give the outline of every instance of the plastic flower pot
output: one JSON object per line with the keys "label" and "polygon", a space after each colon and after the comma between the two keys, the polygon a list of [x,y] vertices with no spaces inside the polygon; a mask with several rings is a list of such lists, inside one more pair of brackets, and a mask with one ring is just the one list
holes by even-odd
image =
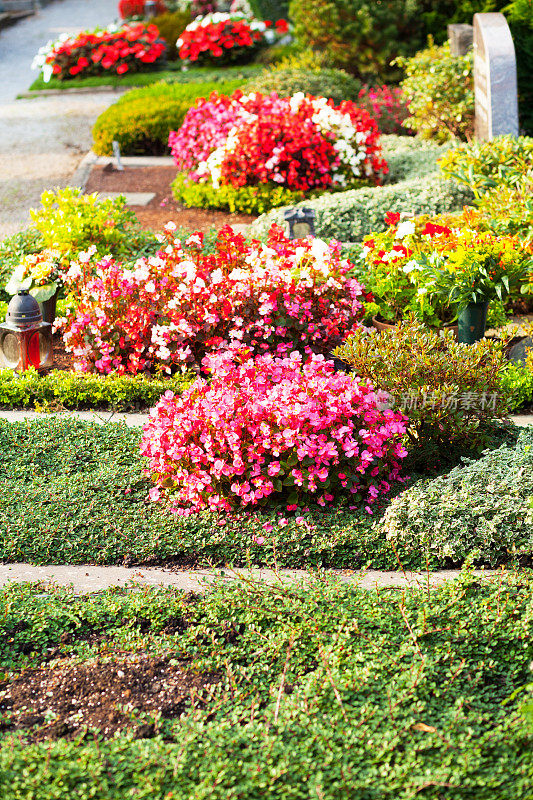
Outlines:
{"label": "plastic flower pot", "polygon": [[43,321],[51,324],[55,321],[56,313],[56,307],[58,294],[57,290],[50,298],[44,301],[38,303],[41,311]]}
{"label": "plastic flower pot", "polygon": [[485,333],[487,316],[489,301],[477,303],[469,303],[458,312],[458,329],[459,343],[473,344],[483,338]]}

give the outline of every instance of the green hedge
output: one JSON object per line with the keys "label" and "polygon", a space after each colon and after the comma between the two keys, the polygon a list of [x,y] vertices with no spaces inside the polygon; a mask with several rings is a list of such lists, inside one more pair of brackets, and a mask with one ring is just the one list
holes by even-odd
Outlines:
{"label": "green hedge", "polygon": [[30,407],[47,407],[71,409],[92,408],[106,408],[123,411],[149,407],[155,404],[166,390],[170,390],[177,394],[184,390],[192,381],[194,377],[187,375],[178,375],[171,378],[147,378],[141,375],[127,376],[80,374],[57,370],[42,376],[33,368],[21,373],[16,373],[10,370],[0,370],[0,407],[7,408]]}
{"label": "green hedge", "polygon": [[394,499],[379,524],[379,528],[392,544],[407,552],[425,556],[430,564],[447,557],[456,562],[462,562],[467,553],[477,552],[479,558],[486,563],[492,563],[495,555],[521,555],[531,559],[533,552],[533,428],[529,427],[522,431],[516,445],[505,445],[475,461],[469,461],[447,474],[431,480],[419,482]]}
{"label": "green hedge", "polygon": [[345,100],[357,101],[359,91],[362,84],[343,70],[327,68],[316,70],[294,67],[286,67],[268,71],[251,80],[243,87],[245,92],[256,91],[265,94],[276,93],[281,97],[289,97],[298,92],[330,98],[336,103],[340,103]]}
{"label": "green hedge", "polygon": [[229,95],[243,84],[243,78],[237,78],[224,82],[189,83],[185,84],[174,83],[170,84],[162,83],[128,92],[99,116],[93,128],[93,150],[100,155],[112,155],[112,140],[118,141],[123,155],[159,155],[168,154],[168,138],[170,130],[177,130],[182,124],[186,113],[198,97],[208,97],[214,90]]}
{"label": "green hedge", "polygon": [[[38,741],[39,724],[0,733],[0,794],[4,800],[283,800],[521,800],[530,797],[532,732],[524,704],[532,699],[526,687],[531,678],[530,609],[532,585],[530,577],[512,574],[481,581],[467,574],[441,590],[365,591],[327,581],[304,588],[251,583],[219,588],[204,597],[157,589],[129,592],[119,589],[78,598],[66,589],[11,586],[1,590],[0,659],[4,687],[26,667],[41,668],[48,680],[77,663],[89,664],[99,678],[107,661],[109,679],[118,685],[117,671],[124,659],[153,658],[153,677],[144,680],[154,684],[160,659],[175,658],[165,664],[201,677],[208,674],[216,680],[210,691],[185,692],[175,718],[160,712],[131,713],[130,729],[108,739],[92,730],[53,740]],[[7,723],[12,715],[8,709],[1,714]]]}

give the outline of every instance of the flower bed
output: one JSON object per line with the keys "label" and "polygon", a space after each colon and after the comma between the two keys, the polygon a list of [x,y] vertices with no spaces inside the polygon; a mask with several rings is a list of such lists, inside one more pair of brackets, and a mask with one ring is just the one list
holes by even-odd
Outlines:
{"label": "flower bed", "polygon": [[90,252],[83,255],[66,275],[67,286],[76,294],[76,310],[61,322],[66,346],[74,355],[76,368],[81,371],[135,373],[145,369],[162,369],[167,372],[191,363],[199,364],[206,353],[242,343],[258,353],[267,351],[282,354],[292,351],[329,353],[342,339],[359,326],[367,294],[357,281],[349,277],[351,262],[340,258],[340,246],[316,240],[287,240],[279,228],[273,227],[266,245],[256,242],[247,245],[243,237],[226,227],[220,232],[215,255],[202,255],[202,235],[191,236],[184,244],[173,238],[173,224],[166,226],[167,246],[154,257],[138,260],[133,268],[126,268],[108,257],[93,265]]}
{"label": "flower bed", "polygon": [[205,183],[215,191],[225,186],[238,190],[244,187],[268,185],[306,194],[370,183],[378,184],[387,170],[387,165],[381,154],[377,124],[367,113],[348,100],[337,105],[325,98],[306,96],[301,92],[288,99],[253,92],[246,96],[239,89],[230,97],[213,93],[208,100],[201,99],[189,110],[179,131],[170,133],[169,144],[176,164],[192,183]]}
{"label": "flower bed", "polygon": [[67,80],[78,76],[83,77],[106,74],[117,75],[151,69],[162,61],[166,50],[166,45],[159,37],[159,32],[156,26],[136,23],[83,32],[74,37],[64,34],[55,42],[51,41],[39,50],[32,64],[32,69],[40,69],[43,79],[46,83],[53,77],[60,80]]}
{"label": "flower bed", "polygon": [[271,21],[263,21],[248,17],[239,13],[217,13],[195,18],[185,29],[176,43],[179,58],[186,61],[204,64],[211,63],[221,65],[233,62],[249,61],[259,47],[273,43],[277,35],[283,35],[288,31],[288,23],[284,20],[277,20],[273,30]]}
{"label": "flower bed", "polygon": [[144,430],[141,453],[149,458],[149,468],[157,485],[149,494],[154,501],[161,497],[160,488],[171,488],[180,513],[206,508],[230,511],[234,505],[255,505],[274,500],[285,501],[289,511],[313,501],[324,507],[345,498],[355,506],[366,502],[368,511],[377,498],[390,490],[390,485],[399,475],[399,461],[407,452],[400,442],[406,428],[404,416],[387,408],[387,395],[342,373],[334,374],[333,363],[316,355],[303,364],[300,354],[293,352],[289,358],[277,359],[269,355],[251,359],[249,352],[239,351],[235,362],[230,354],[208,358],[212,381],[199,380],[179,398],[167,391],[152,412]]}

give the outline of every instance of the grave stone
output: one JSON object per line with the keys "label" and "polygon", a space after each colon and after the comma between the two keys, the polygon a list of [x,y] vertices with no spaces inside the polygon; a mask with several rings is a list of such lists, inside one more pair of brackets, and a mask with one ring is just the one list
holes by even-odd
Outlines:
{"label": "grave stone", "polygon": [[505,17],[500,13],[476,13],[474,17],[474,78],[475,100],[475,135],[477,139],[489,140],[499,135],[511,135],[518,136],[518,111],[516,61],[513,40]]}
{"label": "grave stone", "polygon": [[450,44],[450,50],[452,55],[457,57],[466,55],[472,48],[473,44],[473,26],[468,24],[450,24],[447,28],[448,36]]}

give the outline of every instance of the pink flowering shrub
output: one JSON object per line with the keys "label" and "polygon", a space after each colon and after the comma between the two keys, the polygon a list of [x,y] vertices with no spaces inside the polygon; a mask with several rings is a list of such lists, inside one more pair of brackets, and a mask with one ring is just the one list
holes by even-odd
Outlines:
{"label": "pink flowering shrub", "polygon": [[227,226],[220,231],[215,254],[202,255],[202,235],[196,234],[183,243],[173,237],[174,224],[166,225],[167,246],[154,257],[140,259],[130,270],[108,258],[101,260],[95,267],[87,262],[87,255],[67,272],[66,281],[71,291],[76,293],[76,310],[61,323],[66,349],[73,353],[75,369],[85,372],[121,373],[161,369],[168,373],[182,366],[200,364],[205,354],[245,344],[256,353],[269,352],[283,354],[295,350],[328,354],[362,323],[363,303],[371,297],[349,274],[354,265],[340,257],[340,245],[319,240],[288,240],[280,227],[273,226],[266,245],[256,241],[249,244]]}
{"label": "pink flowering shrub", "polygon": [[367,183],[378,183],[387,171],[387,165],[381,154],[378,126],[369,114],[348,100],[338,105],[325,98],[308,96],[299,93],[290,98],[280,98],[277,94],[265,95],[255,92],[245,95],[238,89],[230,98],[213,92],[208,100],[202,98],[189,110],[179,131],[169,133],[169,144],[174,160],[180,171],[187,172],[189,180],[211,184],[215,190],[222,185],[238,187],[268,184],[306,192],[331,188],[343,189]]}
{"label": "pink flowering shrub", "polygon": [[228,511],[235,507],[255,505],[274,500],[286,502],[289,510],[313,500],[324,507],[342,499],[351,503],[366,503],[368,511],[378,497],[387,493],[391,484],[399,475],[399,460],[407,454],[401,443],[406,421],[402,414],[386,408],[388,395],[343,373],[335,373],[333,363],[314,355],[304,363],[298,352],[280,360],[269,355],[252,358],[250,352],[242,349],[233,360],[228,354],[206,358],[212,372],[211,382],[200,378],[178,398],[168,390],[151,412],[143,432],[141,451],[149,460],[149,471],[156,486],[149,493],[154,501],[168,494],[175,500],[179,514],[205,508]]}
{"label": "pink flowering shrub", "polygon": [[371,87],[366,85],[361,88],[358,97],[358,104],[363,108],[375,119],[381,134],[411,134],[411,132],[403,127],[402,123],[409,115],[408,104],[401,87],[390,87],[386,85]]}

